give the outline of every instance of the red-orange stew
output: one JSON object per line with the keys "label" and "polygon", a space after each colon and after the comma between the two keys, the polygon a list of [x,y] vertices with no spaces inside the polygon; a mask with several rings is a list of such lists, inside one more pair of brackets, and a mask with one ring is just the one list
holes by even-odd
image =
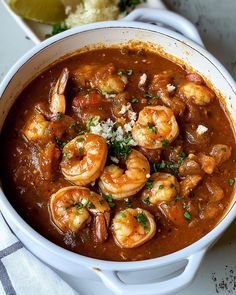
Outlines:
{"label": "red-orange stew", "polygon": [[167,59],[147,50],[108,48],[92,50],[66,59],[52,66],[41,74],[22,91],[12,108],[6,120],[1,136],[1,175],[4,191],[17,212],[36,230],[51,241],[65,248],[86,256],[109,260],[126,261],[148,259],[168,254],[183,248],[204,236],[217,224],[225,213],[230,203],[236,175],[236,160],[235,139],[230,121],[214,91],[207,86],[202,77]]}

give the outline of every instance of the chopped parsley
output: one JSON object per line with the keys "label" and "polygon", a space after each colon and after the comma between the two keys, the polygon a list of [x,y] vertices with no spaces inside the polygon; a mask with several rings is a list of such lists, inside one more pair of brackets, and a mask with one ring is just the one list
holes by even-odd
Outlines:
{"label": "chopped parsley", "polygon": [[90,201],[88,201],[87,206],[89,209],[94,209],[97,207]]}
{"label": "chopped parsley", "polygon": [[120,214],[119,214],[121,218],[126,218],[126,214],[124,212],[120,212]]}
{"label": "chopped parsley", "polygon": [[178,195],[176,195],[175,200],[177,201],[182,199],[184,198]]}
{"label": "chopped parsley", "polygon": [[179,173],[178,169],[179,167],[177,163],[167,162],[166,162],[162,160],[161,162],[156,163],[152,163],[152,166],[151,167],[153,172],[159,172],[159,169],[168,169],[172,170],[173,173],[177,174]]}
{"label": "chopped parsley", "polygon": [[83,135],[85,132],[82,130],[80,130],[76,133],[79,135]]}
{"label": "chopped parsley", "polygon": [[113,201],[113,196],[110,194],[103,194],[103,196],[106,200],[111,208],[115,207],[116,205]]}
{"label": "chopped parsley", "polygon": [[87,203],[85,205],[81,203],[74,203],[74,207],[78,210],[85,208]]}
{"label": "chopped parsley", "polygon": [[85,140],[84,137],[80,137],[75,140],[78,142],[83,142]]}
{"label": "chopped parsley", "polygon": [[163,189],[164,187],[164,185],[159,185],[159,189]]}
{"label": "chopped parsley", "polygon": [[108,93],[104,90],[101,90],[101,94],[102,96],[106,96],[107,94]]}
{"label": "chopped parsley", "polygon": [[55,135],[55,139],[54,139],[56,144],[57,144],[60,149],[62,150],[66,144],[67,143],[63,141],[56,136]]}
{"label": "chopped parsley", "polygon": [[135,104],[139,102],[139,99],[134,97],[130,100],[132,101],[130,102]]}
{"label": "chopped parsley", "polygon": [[92,126],[96,126],[99,122],[100,118],[100,116],[95,116],[93,117],[89,117],[86,125],[88,131],[90,131],[90,127]]}
{"label": "chopped parsley", "polygon": [[125,198],[124,201],[124,203],[127,208],[131,208],[132,206],[132,200],[128,198]]}
{"label": "chopped parsley", "polygon": [[157,129],[156,126],[152,126],[150,122],[148,122],[148,132],[150,133],[154,132],[152,133],[156,133]]}
{"label": "chopped parsley", "polygon": [[117,73],[119,76],[126,75],[131,76],[133,74],[133,70],[131,69],[126,70],[120,69],[117,71]]}
{"label": "chopped parsley", "polygon": [[152,99],[160,99],[160,97],[158,96],[153,95],[148,92],[147,91],[144,95],[145,98]]}
{"label": "chopped parsley", "polygon": [[50,34],[46,34],[45,37],[48,38],[59,33],[64,31],[68,29],[68,28],[65,23],[57,23],[55,24],[54,24],[52,28],[52,32]]}
{"label": "chopped parsley", "polygon": [[83,155],[84,153],[84,148],[82,147],[80,147],[79,150],[80,155]]}
{"label": "chopped parsley", "polygon": [[162,141],[162,147],[165,148],[168,146],[169,142],[169,140],[165,139]]}
{"label": "chopped parsley", "polygon": [[179,158],[178,162],[177,160],[177,165],[180,166],[183,164],[185,157],[186,159],[186,154],[184,152],[180,152],[178,156]]}
{"label": "chopped parsley", "polygon": [[235,179],[230,178],[229,181],[229,185],[232,186],[235,184]]}
{"label": "chopped parsley", "polygon": [[76,129],[78,127],[78,123],[77,122],[73,122],[69,127],[71,129]]}
{"label": "chopped parsley", "polygon": [[146,185],[147,189],[152,189],[153,185],[152,184],[153,181],[149,180],[150,181],[147,181],[145,185]]}
{"label": "chopped parsley", "polygon": [[186,220],[191,220],[191,216],[189,212],[185,211],[187,212],[184,212],[184,216]]}
{"label": "chopped parsley", "polygon": [[131,147],[127,144],[129,144],[130,138],[129,137],[125,137],[123,141],[114,140],[110,140],[109,144],[109,148],[111,155],[117,157],[117,158],[127,160],[131,152]]}
{"label": "chopped parsley", "polygon": [[64,114],[59,112],[56,114],[56,119],[59,120],[63,119],[64,118]]}
{"label": "chopped parsley", "polygon": [[148,225],[149,223],[147,218],[144,212],[143,211],[137,215],[136,218],[138,222],[142,225],[143,225],[145,232],[148,233],[150,231]]}
{"label": "chopped parsley", "polygon": [[150,205],[151,203],[149,197],[147,197],[143,199],[143,203],[147,205]]}
{"label": "chopped parsley", "polygon": [[130,69],[126,71],[127,75],[130,76],[133,74],[133,70]]}
{"label": "chopped parsley", "polygon": [[70,152],[64,152],[63,155],[65,157],[69,157],[70,156]]}

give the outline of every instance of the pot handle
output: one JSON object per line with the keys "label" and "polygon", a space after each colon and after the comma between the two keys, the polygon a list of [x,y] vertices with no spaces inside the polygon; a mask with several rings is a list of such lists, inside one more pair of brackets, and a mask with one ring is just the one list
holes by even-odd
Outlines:
{"label": "pot handle", "polygon": [[123,295],[164,295],[171,294],[180,290],[190,284],[196,274],[199,267],[204,256],[206,252],[206,249],[203,249],[187,258],[188,262],[183,272],[179,275],[173,278],[158,282],[143,284],[127,284],[120,279],[117,271],[106,271],[94,269],[105,285],[110,289],[116,294]]}
{"label": "pot handle", "polygon": [[127,21],[139,21],[148,22],[161,23],[175,30],[176,30],[182,34],[186,37],[203,47],[204,46],[198,31],[194,25],[188,20],[182,16],[178,14],[171,11],[162,9],[146,8],[137,8],[130,13],[122,20]]}

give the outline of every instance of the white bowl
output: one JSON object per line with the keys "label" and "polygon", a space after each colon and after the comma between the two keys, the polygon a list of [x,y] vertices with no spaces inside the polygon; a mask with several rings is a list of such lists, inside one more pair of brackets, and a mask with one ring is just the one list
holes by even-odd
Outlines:
{"label": "white bowl", "polygon": [[[210,54],[200,46],[179,34],[164,28],[138,22],[119,21],[112,21],[93,24],[71,29],[42,42],[21,58],[11,69],[0,86],[0,128],[2,128],[5,119],[17,96],[28,83],[49,65],[63,56],[70,54],[83,47],[101,43],[108,45],[124,43],[134,40],[148,42],[161,47],[163,51],[194,69],[211,82],[217,93],[221,94],[228,112],[231,116],[232,123],[235,129],[236,123],[236,86],[232,78],[222,65]],[[8,201],[2,190],[0,190],[0,207],[3,214],[13,231],[30,251],[42,260],[54,267],[69,274],[76,276],[95,278],[93,272],[98,275],[108,287],[118,294],[141,295],[168,294],[176,292],[190,283],[195,275],[207,249],[216,241],[236,216],[236,207],[233,200],[228,211],[217,226],[201,239],[180,251],[158,258],[135,262],[114,262],[95,259],[76,254],[60,247],[47,240],[30,227],[18,214]],[[162,10],[162,21],[172,26],[178,23],[178,29],[197,42],[201,42],[195,28],[186,21],[172,13]],[[153,10],[139,10],[133,13],[133,18],[146,18],[147,12],[152,22],[157,21],[156,16],[160,21],[160,12]],[[142,282],[144,275],[150,280]],[[133,19],[129,16],[127,20]]]}

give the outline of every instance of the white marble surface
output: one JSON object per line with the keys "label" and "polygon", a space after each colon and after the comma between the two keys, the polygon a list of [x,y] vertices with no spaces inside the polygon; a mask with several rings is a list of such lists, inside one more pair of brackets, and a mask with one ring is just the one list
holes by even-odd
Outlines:
{"label": "white marble surface", "polygon": [[[197,22],[208,50],[212,51],[228,68],[236,78],[236,57],[235,44],[236,36],[235,15],[236,1],[216,1],[211,0],[207,1],[173,1],[164,1],[170,3],[176,10],[189,17],[193,22]],[[236,220],[211,250],[207,254],[192,285],[191,286],[175,295],[215,295],[219,294],[221,295],[236,294]],[[0,81],[15,61],[34,45],[32,41],[21,30],[7,13],[0,2]],[[60,273],[64,279],[68,282],[83,295],[111,295],[113,294],[99,282],[78,279]],[[214,3],[219,6],[216,10]],[[234,10],[231,10],[231,3]]]}

